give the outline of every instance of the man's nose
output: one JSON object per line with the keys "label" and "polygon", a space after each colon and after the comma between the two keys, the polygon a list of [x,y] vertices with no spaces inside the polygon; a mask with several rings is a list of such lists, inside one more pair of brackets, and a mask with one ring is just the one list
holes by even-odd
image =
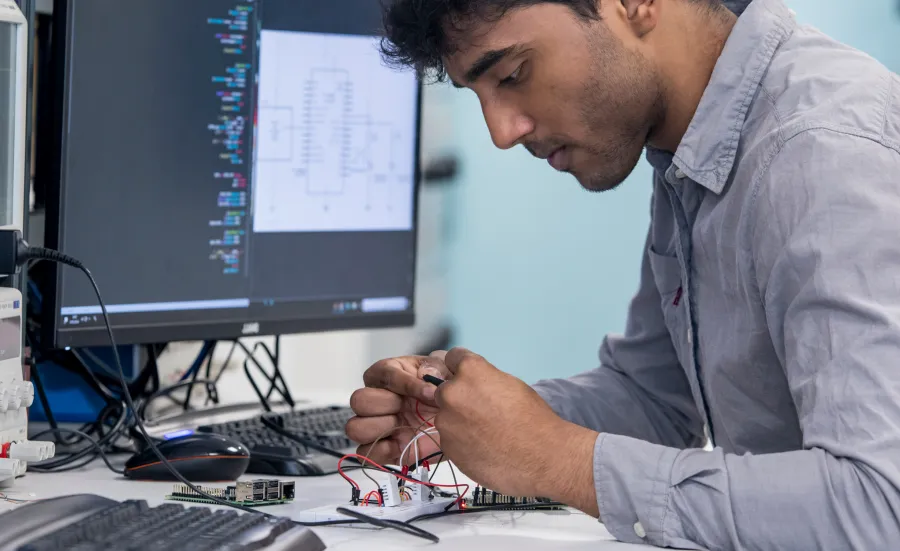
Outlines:
{"label": "man's nose", "polygon": [[512,106],[493,104],[487,104],[482,106],[484,115],[492,140],[496,147],[504,150],[509,149],[520,143],[524,137],[533,132],[534,128],[534,123],[529,117],[519,110]]}

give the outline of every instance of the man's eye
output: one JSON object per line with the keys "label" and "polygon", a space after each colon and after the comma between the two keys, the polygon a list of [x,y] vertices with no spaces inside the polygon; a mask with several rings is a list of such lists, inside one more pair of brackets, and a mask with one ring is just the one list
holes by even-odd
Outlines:
{"label": "man's eye", "polygon": [[516,83],[519,79],[522,69],[523,65],[520,65],[514,72],[507,77],[501,80],[500,83],[502,85],[510,85]]}

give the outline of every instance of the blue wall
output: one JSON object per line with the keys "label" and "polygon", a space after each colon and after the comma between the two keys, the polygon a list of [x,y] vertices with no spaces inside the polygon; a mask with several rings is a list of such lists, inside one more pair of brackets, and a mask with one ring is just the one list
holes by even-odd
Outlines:
{"label": "blue wall", "polygon": [[[457,343],[484,355],[502,369],[533,383],[538,378],[565,376],[597,366],[597,350],[604,334],[623,330],[627,304],[636,287],[641,251],[648,222],[651,172],[645,161],[618,191],[597,195],[583,191],[572,178],[559,175],[520,148],[505,152],[494,149],[475,97],[471,92],[459,92],[454,106],[460,151],[464,161],[462,178],[448,205],[457,222],[450,248],[450,315],[458,330]],[[788,0],[802,22],[812,24],[840,40],[867,51],[896,70],[900,70],[900,19],[895,0],[866,0],[860,3],[843,0]]]}

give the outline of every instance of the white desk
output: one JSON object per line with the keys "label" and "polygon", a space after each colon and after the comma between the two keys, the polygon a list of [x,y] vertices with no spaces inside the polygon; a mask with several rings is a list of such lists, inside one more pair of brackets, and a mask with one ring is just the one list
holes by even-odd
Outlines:
{"label": "white desk", "polygon": [[[441,537],[441,542],[436,544],[392,530],[382,530],[366,527],[323,527],[314,529],[330,550],[379,551],[402,549],[466,550],[471,551],[507,549],[519,551],[545,550],[566,551],[635,551],[654,548],[619,543],[594,519],[580,513],[567,511],[549,512],[517,512],[482,513],[456,516],[422,522],[417,525]],[[117,500],[145,499],[152,505],[162,504],[173,483],[135,482],[113,474],[99,461],[81,470],[54,474],[40,474],[30,473],[5,492],[11,498],[31,500],[81,493],[93,493]],[[337,475],[323,477],[296,478],[296,500],[291,504],[267,507],[266,512],[291,517],[293,512],[330,504],[336,505],[350,498],[348,484]],[[0,500],[0,513],[16,506]],[[362,485],[364,477],[356,476]],[[249,474],[245,479],[258,478]]]}
{"label": "white desk", "polygon": [[[331,550],[364,551],[383,551],[401,549],[419,549],[481,551],[511,550],[520,551],[552,550],[557,551],[637,551],[657,548],[619,543],[597,520],[578,512],[569,510],[545,512],[518,511],[481,513],[453,516],[416,523],[442,539],[438,545],[395,530],[384,530],[366,526],[356,527],[322,527],[313,529]],[[83,493],[91,493],[117,500],[142,499],[154,506],[165,502],[164,496],[172,492],[173,483],[135,482],[113,473],[98,459],[86,468],[75,471],[51,474],[29,473],[3,492],[10,498],[31,500]],[[292,513],[321,506],[346,504],[350,496],[349,484],[338,475],[322,477],[277,478],[296,481],[296,496],[292,504],[265,507],[264,511],[290,518]],[[334,404],[347,404],[351,392],[294,393],[300,408]],[[225,403],[234,403],[246,397],[246,383],[242,374],[227,373],[219,387]],[[218,423],[253,416],[250,410],[226,411],[216,412],[204,411],[203,423]],[[186,426],[184,420],[149,423],[148,430],[155,435]],[[351,470],[350,474],[360,485],[364,493],[375,487],[363,476]],[[440,483],[452,483],[449,470],[443,466],[434,479]],[[0,499],[0,513],[16,506]],[[128,457],[116,455],[111,461],[120,466]],[[247,474],[242,479],[267,478],[261,475]],[[185,506],[205,506],[185,502]]]}

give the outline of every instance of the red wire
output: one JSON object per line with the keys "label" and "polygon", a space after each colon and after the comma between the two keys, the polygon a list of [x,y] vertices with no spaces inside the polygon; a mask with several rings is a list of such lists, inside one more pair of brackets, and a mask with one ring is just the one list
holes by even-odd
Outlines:
{"label": "red wire", "polygon": [[438,484],[425,481],[421,481],[397,474],[388,470],[383,466],[364,456],[356,454],[347,454],[338,460],[338,472],[355,487],[359,489],[358,484],[347,476],[343,471],[341,466],[343,461],[348,458],[353,458],[367,462],[382,471],[405,481],[429,487],[438,488],[465,488],[455,502],[460,507],[464,506],[462,501],[469,489],[469,484]]}
{"label": "red wire", "polygon": [[368,506],[370,497],[375,493],[376,500],[379,505],[383,505],[383,500],[380,492],[373,490],[367,494],[363,499],[363,504]]}
{"label": "red wire", "polygon": [[360,489],[359,485],[352,479],[348,476],[344,472],[341,467],[341,462],[343,458],[339,462],[337,467],[338,473],[354,487],[358,492]]}
{"label": "red wire", "polygon": [[427,425],[432,428],[435,426],[423,417],[419,410],[420,402],[417,400],[416,402],[415,411],[420,420],[422,421]]}

